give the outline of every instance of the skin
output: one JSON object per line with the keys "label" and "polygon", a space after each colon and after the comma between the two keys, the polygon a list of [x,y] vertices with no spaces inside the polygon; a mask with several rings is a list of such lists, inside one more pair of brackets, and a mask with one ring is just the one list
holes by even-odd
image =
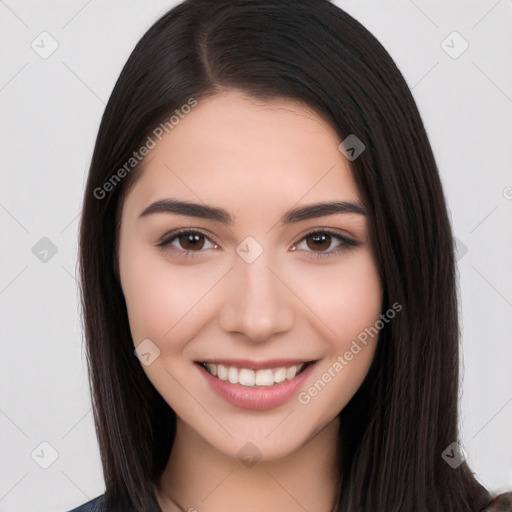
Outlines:
{"label": "skin", "polygon": [[[314,510],[318,512],[333,510],[339,472],[337,458],[339,413],[359,388],[370,366],[378,340],[371,341],[307,404],[300,404],[296,395],[283,405],[262,412],[235,407],[211,390],[195,361],[223,358],[258,360],[284,358],[318,361],[302,390],[307,390],[346,352],[359,333],[379,319],[382,302],[382,288],[368,231],[368,217],[356,213],[327,215],[284,225],[279,222],[285,210],[329,200],[362,203],[347,160],[338,148],[341,140],[328,122],[314,112],[288,99],[261,102],[235,91],[224,91],[200,102],[148,155],[143,173],[125,199],[122,211],[119,251],[120,276],[135,347],[147,338],[161,351],[151,364],[142,366],[151,382],[177,414],[177,435],[169,460],[156,492],[163,511],[179,510],[173,503],[202,512],[266,510],[270,512]],[[164,212],[139,216],[152,202],[171,198],[225,208],[236,221],[230,227],[217,221]],[[161,239],[178,228],[192,228],[206,235],[199,250],[175,238],[166,248],[156,246]],[[319,227],[357,241],[357,246],[345,245],[335,236],[319,249],[307,235]],[[247,236],[252,236],[264,251],[253,263],[247,263],[235,250]],[[241,463],[236,453],[250,441],[262,458],[251,468]]]}

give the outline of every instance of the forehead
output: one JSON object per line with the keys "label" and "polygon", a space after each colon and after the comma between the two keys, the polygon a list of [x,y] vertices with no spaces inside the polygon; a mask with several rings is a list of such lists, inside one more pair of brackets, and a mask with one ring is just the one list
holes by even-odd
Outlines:
{"label": "forehead", "polygon": [[359,196],[348,161],[339,150],[340,139],[333,127],[317,113],[289,99],[277,99],[270,101],[255,100],[237,92],[229,91],[202,100],[165,135],[148,156],[141,176],[127,197],[127,203],[142,210],[149,202],[170,197],[211,203],[230,208],[234,212],[250,207],[259,209],[275,207],[282,210],[301,201],[310,203],[316,200],[357,200]]}

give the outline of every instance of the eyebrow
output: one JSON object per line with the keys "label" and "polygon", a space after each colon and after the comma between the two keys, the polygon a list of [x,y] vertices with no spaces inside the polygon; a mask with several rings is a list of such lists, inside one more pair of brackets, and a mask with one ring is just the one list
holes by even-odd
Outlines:
{"label": "eyebrow", "polygon": [[[141,213],[139,217],[143,217],[152,214],[159,214],[163,213],[189,216],[217,221],[227,226],[233,226],[235,221],[229,212],[224,209],[203,204],[196,203],[171,199],[165,199],[154,202],[150,205]],[[323,202],[291,209],[283,214],[279,222],[284,225],[319,217],[337,214],[352,214],[367,215],[367,209],[360,203],[355,203],[343,201],[333,201],[329,202]]]}

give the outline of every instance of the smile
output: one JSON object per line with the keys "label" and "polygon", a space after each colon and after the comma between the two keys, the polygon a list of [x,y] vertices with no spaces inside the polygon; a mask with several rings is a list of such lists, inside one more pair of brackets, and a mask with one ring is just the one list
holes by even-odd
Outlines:
{"label": "smile", "polygon": [[282,366],[274,368],[264,368],[258,369],[242,368],[220,364],[202,362],[201,364],[213,377],[230,383],[248,387],[270,387],[293,379],[304,370],[309,363],[306,362],[287,366]]}
{"label": "smile", "polygon": [[237,408],[251,410],[270,410],[285,404],[294,398],[306,383],[315,367],[317,360],[307,361],[303,360],[270,359],[263,361],[237,360],[207,360],[203,362],[196,361],[196,365],[209,388],[220,397]]}

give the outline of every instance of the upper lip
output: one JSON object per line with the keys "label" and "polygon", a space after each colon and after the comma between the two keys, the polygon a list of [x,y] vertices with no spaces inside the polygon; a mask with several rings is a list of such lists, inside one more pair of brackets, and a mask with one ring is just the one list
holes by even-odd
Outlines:
{"label": "upper lip", "polygon": [[221,364],[227,367],[233,367],[251,369],[261,369],[285,367],[289,367],[300,364],[314,362],[314,360],[308,359],[287,359],[283,358],[279,359],[253,360],[243,359],[206,359],[195,362],[200,363],[204,363]]}

